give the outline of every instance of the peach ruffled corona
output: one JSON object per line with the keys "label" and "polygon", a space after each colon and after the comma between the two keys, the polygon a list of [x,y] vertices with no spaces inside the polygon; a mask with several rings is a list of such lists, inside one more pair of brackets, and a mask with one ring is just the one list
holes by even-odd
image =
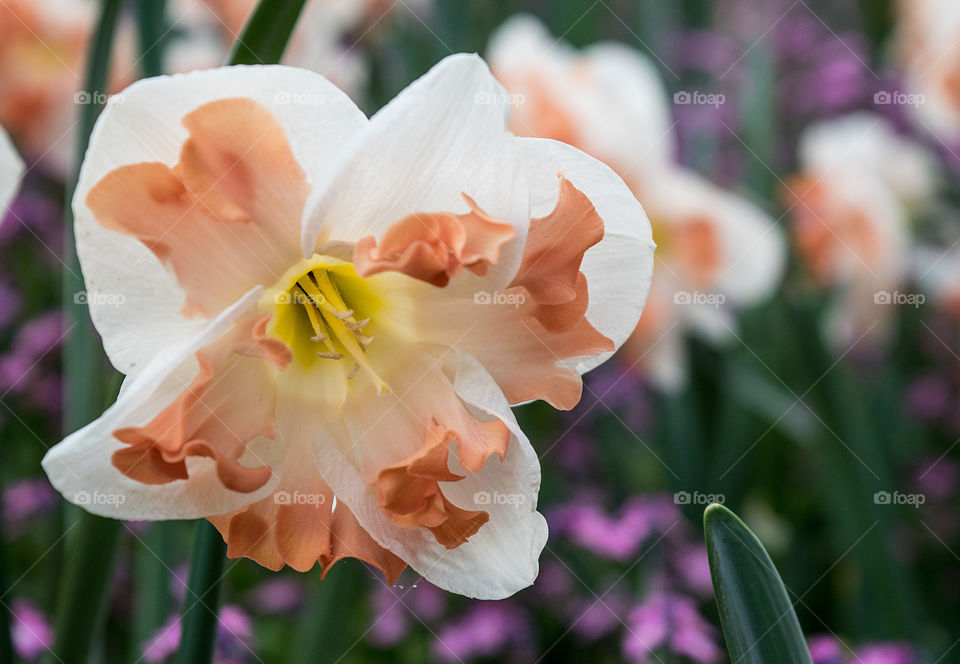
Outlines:
{"label": "peach ruffled corona", "polygon": [[[476,56],[450,56],[368,120],[338,88],[314,73],[286,67],[234,67],[152,79],[133,85],[106,108],[92,136],[74,201],[78,247],[94,321],[113,364],[128,376],[118,400],[98,419],[50,451],[43,467],[65,497],[122,494],[124,500],[86,500],[86,509],[115,518],[209,518],[225,537],[230,557],[248,556],[270,569],[328,567],[344,557],[361,558],[393,580],[407,564],[439,587],[474,597],[503,598],[534,581],[547,525],[536,509],[540,472],[537,456],[509,408],[537,398],[566,409],[580,400],[581,374],[608,358],[635,328],[650,284],[653,249],[649,223],[627,186],[610,169],[573,148],[553,141],[516,138],[507,129],[509,110],[503,90]],[[291,89],[325,102],[299,104],[287,94]]]}

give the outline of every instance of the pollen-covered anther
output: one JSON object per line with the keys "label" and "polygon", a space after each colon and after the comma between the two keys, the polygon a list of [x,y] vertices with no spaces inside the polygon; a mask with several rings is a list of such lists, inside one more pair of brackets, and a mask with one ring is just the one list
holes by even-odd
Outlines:
{"label": "pollen-covered anther", "polygon": [[362,329],[372,321],[369,317],[358,321],[355,317],[356,311],[345,303],[337,284],[326,269],[319,268],[302,275],[295,283],[297,296],[294,300],[302,305],[308,317],[313,334],[309,339],[313,342],[323,344],[324,350],[317,352],[316,356],[323,359],[340,360],[349,356],[355,366],[349,373],[348,379],[355,377],[361,367],[367,372],[381,393],[389,391],[388,386],[377,374],[366,356],[367,348],[375,339],[362,333]]}

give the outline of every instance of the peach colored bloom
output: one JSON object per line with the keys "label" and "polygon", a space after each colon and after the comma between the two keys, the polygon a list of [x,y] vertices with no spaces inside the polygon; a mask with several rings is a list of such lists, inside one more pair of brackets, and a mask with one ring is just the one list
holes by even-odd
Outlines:
{"label": "peach colored bloom", "polygon": [[[952,0],[898,0],[898,22],[894,46],[894,52],[904,77],[905,90],[887,91],[890,101],[906,104],[919,124],[943,139],[954,142],[960,140],[960,52],[956,47],[960,37],[960,4]],[[897,100],[892,97],[894,92],[901,93]]]}
{"label": "peach colored bloom", "polygon": [[[71,167],[75,142],[75,127],[80,106],[93,100],[93,96],[80,92],[86,65],[86,53],[96,20],[97,3],[86,0],[4,0],[0,5],[0,93],[0,122],[9,132],[28,161],[42,160],[50,170],[62,175]],[[112,57],[111,90],[122,86],[133,78],[133,29],[128,21],[121,21]],[[100,102],[106,91],[94,91]]]}
{"label": "peach colored bloom", "polygon": [[518,134],[558,139],[570,143],[610,165],[624,180],[642,203],[653,225],[658,264],[643,319],[618,357],[629,366],[641,365],[660,388],[677,389],[686,381],[684,334],[693,331],[719,342],[731,339],[736,323],[731,309],[749,305],[767,296],[777,286],[784,262],[783,241],[771,218],[747,199],[722,189],[674,163],[675,138],[666,92],[654,65],[635,50],[617,43],[599,43],[578,52],[562,41],[554,39],[536,18],[520,15],[509,20],[492,36],[488,52],[493,72],[506,87],[515,110],[510,127]]}
{"label": "peach colored bloom", "polygon": [[[94,322],[110,359],[128,377],[115,405],[48,453],[43,466],[60,493],[94,512],[118,518],[209,518],[227,539],[231,556],[247,556],[274,570],[286,564],[301,571],[351,555],[378,565],[392,581],[406,563],[439,587],[475,597],[504,597],[533,582],[547,529],[536,508],[540,474],[538,459],[509,407],[538,398],[568,409],[580,399],[581,374],[610,356],[637,325],[651,275],[653,244],[644,212],[620,178],[605,166],[566,144],[510,135],[505,94],[478,57],[459,55],[443,61],[369,120],[329,81],[311,72],[281,66],[224,68],[138,82],[108,105],[93,134],[74,202],[78,247]],[[291,91],[325,100],[323,104],[286,102]]]}
{"label": "peach colored bloom", "polygon": [[801,138],[799,159],[802,172],[788,183],[795,244],[811,275],[820,286],[838,289],[838,299],[827,322],[829,336],[838,344],[849,344],[867,332],[882,334],[893,309],[888,302],[907,276],[910,265],[910,207],[931,194],[935,183],[935,172],[933,158],[921,147],[897,135],[883,118],[869,114],[856,114],[808,128]]}

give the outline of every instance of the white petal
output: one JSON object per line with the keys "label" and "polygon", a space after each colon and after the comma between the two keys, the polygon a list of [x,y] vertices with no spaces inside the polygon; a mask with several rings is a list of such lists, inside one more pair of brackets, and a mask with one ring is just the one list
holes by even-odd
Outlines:
{"label": "white petal", "polygon": [[17,192],[24,169],[23,163],[5,131],[0,126],[0,222],[2,222],[9,204]]}
{"label": "white petal", "polygon": [[121,372],[135,375],[168,343],[198,333],[205,321],[183,319],[179,314],[185,295],[173,277],[144,245],[132,238],[101,228],[85,204],[87,194],[104,175],[120,166],[144,161],[176,164],[187,133],[180,119],[192,109],[219,98],[251,97],[271,109],[285,129],[296,157],[312,181],[322,178],[325,168],[353,133],[365,124],[366,118],[346,96],[323,77],[308,71],[279,66],[255,66],[223,68],[140,81],[112,98],[95,126],[73,203],[76,220],[77,248],[89,294],[106,293],[113,298],[90,297],[91,315],[110,359]]}
{"label": "white petal", "polygon": [[[490,376],[470,356],[460,355],[453,379],[456,390],[475,416],[497,416],[510,430],[512,435],[504,462],[493,457],[476,475],[465,471],[451,453],[450,469],[467,477],[462,481],[442,484],[444,493],[454,504],[465,509],[483,509],[491,518],[469,541],[450,551],[437,542],[433,534],[423,528],[400,528],[386,518],[378,505],[375,494],[335,441],[321,435],[315,443],[318,464],[325,479],[339,499],[346,503],[361,524],[379,544],[392,551],[433,584],[446,590],[479,599],[503,599],[532,584],[538,573],[538,559],[547,538],[546,522],[536,509],[540,480],[539,461],[527,438],[520,429],[504,397]],[[493,500],[489,505],[476,495],[483,491]],[[346,437],[346,431],[333,429],[333,437]],[[501,496],[503,501],[495,504],[496,496]]]}
{"label": "white petal", "polygon": [[[529,218],[525,177],[518,165],[518,145],[506,129],[509,107],[506,94],[480,58],[470,55],[454,55],[443,60],[372,117],[368,125],[353,137],[341,160],[331,170],[332,178],[318,183],[305,209],[302,242],[305,255],[312,255],[317,240],[351,242],[370,235],[378,237],[394,222],[411,213],[448,211],[462,213],[470,210],[461,194],[468,193],[485,212],[500,220],[512,223],[519,229],[516,238],[502,250],[498,264],[486,275],[487,284],[507,283],[518,268]],[[473,275],[464,274],[455,282],[479,283]]]}
{"label": "white petal", "polygon": [[192,519],[219,514],[238,509],[271,493],[276,482],[275,477],[257,492],[241,493],[226,490],[217,476],[213,461],[205,458],[188,458],[189,479],[161,485],[149,485],[128,478],[111,463],[113,452],[126,447],[111,435],[118,428],[144,425],[170,403],[191,383],[198,369],[194,353],[215,339],[255,304],[262,291],[258,286],[212,320],[196,335],[179,341],[165,349],[134,378],[128,378],[117,401],[98,419],[68,437],[49,451],[43,461],[43,467],[55,488],[68,500],[95,514],[119,519]]}
{"label": "white petal", "polygon": [[[587,277],[589,289],[589,304],[586,316],[592,325],[619,348],[636,327],[651,284],[654,250],[651,226],[642,207],[622,179],[607,166],[569,145],[546,139],[525,138],[520,140],[530,185],[531,217],[548,215],[557,201],[557,172],[561,173],[588,196],[604,223],[604,238],[586,252],[580,269]],[[605,361],[611,352],[577,362],[576,368],[583,373]]]}

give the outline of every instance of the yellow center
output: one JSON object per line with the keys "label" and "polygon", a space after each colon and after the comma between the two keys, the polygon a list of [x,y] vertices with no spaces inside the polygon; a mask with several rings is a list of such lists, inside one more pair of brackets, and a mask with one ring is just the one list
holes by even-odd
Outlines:
{"label": "yellow center", "polygon": [[367,355],[368,347],[374,342],[376,325],[373,319],[384,305],[365,279],[356,274],[352,264],[331,257],[315,256],[292,268],[263,297],[261,306],[273,312],[269,333],[291,347],[295,360],[305,369],[322,369],[333,364],[346,363],[349,367],[346,378],[353,379],[362,369],[374,383],[381,394],[390,390],[377,373]]}

